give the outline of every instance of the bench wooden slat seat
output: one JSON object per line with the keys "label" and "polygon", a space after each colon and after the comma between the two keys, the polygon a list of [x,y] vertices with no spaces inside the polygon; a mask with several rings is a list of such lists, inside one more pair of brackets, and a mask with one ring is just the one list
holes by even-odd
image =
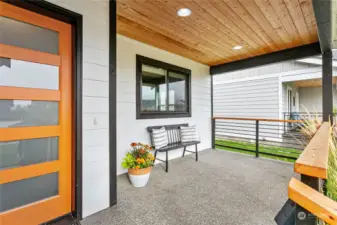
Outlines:
{"label": "bench wooden slat seat", "polygon": [[[197,154],[196,155],[196,161],[198,161],[198,151],[197,146],[200,142],[201,141],[181,142],[180,131],[180,127],[185,126],[186,128],[189,124],[175,124],[173,125],[167,125],[153,126],[147,127],[147,129],[150,134],[152,145],[153,146],[152,134],[152,130],[155,129],[159,129],[163,127],[165,127],[166,130],[168,135],[168,145],[158,149],[154,149],[155,153],[154,155],[155,159],[166,163],[166,172],[168,172],[168,151],[174,150],[178,149],[183,148],[183,157],[185,156],[185,152],[189,152]],[[166,152],[166,159],[164,160],[157,158],[157,152]],[[186,147],[191,146],[192,146],[195,145],[195,151],[190,151],[186,149]]]}
{"label": "bench wooden slat seat", "polygon": [[[177,149],[178,148],[179,148],[195,145],[200,143],[200,141],[193,141],[193,142],[177,143],[168,144],[167,146],[157,149],[154,149],[159,152],[164,152]],[[188,151],[187,149],[186,151]]]}

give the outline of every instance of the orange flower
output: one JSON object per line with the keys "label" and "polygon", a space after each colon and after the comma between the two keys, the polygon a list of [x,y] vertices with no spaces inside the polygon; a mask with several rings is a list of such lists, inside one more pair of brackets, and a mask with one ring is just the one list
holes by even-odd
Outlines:
{"label": "orange flower", "polygon": [[134,168],[139,169],[140,169],[140,166],[138,165]]}
{"label": "orange flower", "polygon": [[141,162],[141,158],[137,158],[136,161],[139,165]]}
{"label": "orange flower", "polygon": [[133,142],[134,143],[131,143],[132,148],[133,147],[137,146],[137,143]]}
{"label": "orange flower", "polygon": [[145,154],[146,150],[142,148],[138,151],[142,154]]}

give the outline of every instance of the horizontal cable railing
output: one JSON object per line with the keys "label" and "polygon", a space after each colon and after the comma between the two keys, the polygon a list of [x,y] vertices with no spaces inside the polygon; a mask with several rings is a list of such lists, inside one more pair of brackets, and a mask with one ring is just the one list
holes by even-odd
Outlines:
{"label": "horizontal cable railing", "polygon": [[[299,156],[308,142],[308,137],[302,134],[300,130],[303,124],[301,120],[284,120],[274,119],[252,118],[215,117],[212,119],[213,147],[215,148],[251,154],[257,157],[261,156],[271,158],[294,162]],[[290,128],[286,130],[284,128],[285,125]]]}
{"label": "horizontal cable railing", "polygon": [[[323,113],[321,112],[283,112],[283,119],[286,120],[318,120],[322,121],[323,119]],[[332,118],[333,122],[336,122],[336,118],[337,114],[335,112],[332,114]],[[284,129],[287,129],[286,125]]]}

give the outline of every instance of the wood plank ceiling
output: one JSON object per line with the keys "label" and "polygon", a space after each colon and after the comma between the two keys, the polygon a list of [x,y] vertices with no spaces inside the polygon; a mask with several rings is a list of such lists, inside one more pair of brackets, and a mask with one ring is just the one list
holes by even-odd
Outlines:
{"label": "wood plank ceiling", "polygon": [[[118,0],[117,5],[117,33],[153,46],[182,56],[207,65],[216,65],[260,55],[307,44],[318,41],[317,29],[311,0]],[[190,17],[178,17],[176,11],[181,8],[188,8],[193,11]],[[231,48],[239,44],[244,47],[238,51]]]}
{"label": "wood plank ceiling", "polygon": [[[296,87],[300,88],[303,87],[321,87],[322,85],[322,79],[310,79],[312,80],[308,80],[296,81],[294,82]],[[333,84],[336,84],[337,78],[335,77],[333,77]]]}

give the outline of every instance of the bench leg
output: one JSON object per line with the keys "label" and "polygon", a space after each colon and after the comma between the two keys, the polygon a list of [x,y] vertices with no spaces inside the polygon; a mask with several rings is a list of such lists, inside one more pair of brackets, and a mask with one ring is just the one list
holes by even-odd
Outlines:
{"label": "bench leg", "polygon": [[154,157],[153,166],[155,163],[157,152],[156,150],[154,154]]}
{"label": "bench leg", "polygon": [[183,152],[183,158],[185,155],[186,147],[185,145]]}
{"label": "bench leg", "polygon": [[196,161],[198,161],[198,149],[197,144],[195,145],[196,151]]}
{"label": "bench leg", "polygon": [[168,172],[168,151],[166,151],[166,172]]}

